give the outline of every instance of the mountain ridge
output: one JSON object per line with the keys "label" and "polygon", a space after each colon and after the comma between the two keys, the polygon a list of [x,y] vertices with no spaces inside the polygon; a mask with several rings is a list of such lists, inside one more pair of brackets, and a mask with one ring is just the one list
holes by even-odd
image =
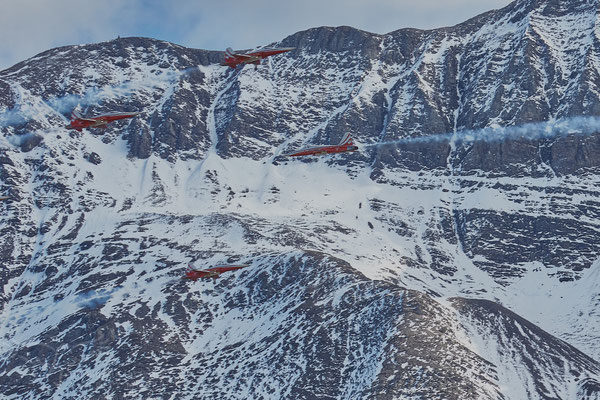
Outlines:
{"label": "mountain ridge", "polygon": [[[380,398],[599,398],[600,246],[598,239],[598,135],[594,132],[553,138],[426,142],[427,137],[498,125],[509,126],[577,115],[594,115],[599,103],[596,55],[600,55],[593,3],[584,1],[549,4],[523,0],[453,27],[429,31],[400,30],[381,36],[346,28],[317,28],[291,35],[275,44],[298,49],[257,66],[234,71],[218,65],[220,53],[185,48],[152,39],[124,38],[104,43],[53,49],[0,72],[0,179],[2,191],[15,197],[1,217],[0,317],[2,394],[10,398],[75,398],[79,395],[114,397],[333,398],[369,396]],[[107,127],[106,131],[65,131],[66,117],[74,107],[86,115],[114,110],[143,111],[137,119]],[[333,144],[350,130],[361,148],[358,153],[325,159],[285,160],[279,155],[308,143]],[[249,268],[212,282],[183,283],[178,277],[191,259],[198,265],[231,262],[251,264]],[[548,38],[529,39],[532,17],[539,33],[580,23],[580,31],[557,30],[552,40],[564,33],[562,46],[548,48]],[[553,103],[562,107],[549,114]]]}

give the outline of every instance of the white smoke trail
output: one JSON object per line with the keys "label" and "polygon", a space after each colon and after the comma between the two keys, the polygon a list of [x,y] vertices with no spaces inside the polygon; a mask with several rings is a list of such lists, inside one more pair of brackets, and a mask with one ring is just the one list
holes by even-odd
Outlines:
{"label": "white smoke trail", "polygon": [[115,95],[128,96],[134,91],[126,83],[117,87],[94,88],[90,88],[84,93],[80,95],[71,94],[59,97],[54,97],[47,100],[30,96],[26,96],[27,102],[23,101],[15,107],[2,112],[0,112],[0,128],[23,125],[33,120],[42,119],[51,114],[67,114],[78,106],[83,107],[101,103],[104,100]]}
{"label": "white smoke trail", "polygon": [[30,102],[22,102],[12,109],[0,111],[0,128],[23,125],[32,120],[43,118],[52,113],[63,114],[68,114],[78,106],[84,108],[101,103],[106,100],[130,97],[138,91],[159,89],[163,89],[193,72],[198,70],[198,67],[193,67],[180,71],[168,70],[158,75],[154,75],[124,82],[118,86],[90,87],[82,94],[71,94],[59,97],[55,97],[45,100],[28,96]]}
{"label": "white smoke trail", "polygon": [[20,147],[21,146],[28,140],[32,139],[37,134],[29,132],[21,135],[11,135],[7,137],[6,136],[6,141],[12,145],[16,147]]}
{"label": "white smoke trail", "polygon": [[446,133],[408,138],[403,138],[396,140],[378,143],[365,146],[368,148],[374,148],[406,144],[431,143],[438,143],[451,142],[457,144],[465,144],[476,142],[499,142],[509,140],[535,140],[564,137],[568,135],[591,135],[600,132],[600,117],[592,116],[581,116],[569,118],[533,123],[529,123],[518,126],[495,126],[474,130],[465,130],[452,133]]}
{"label": "white smoke trail", "polygon": [[25,124],[30,118],[26,117],[26,113],[22,112],[20,107],[15,108],[0,113],[0,128]]}

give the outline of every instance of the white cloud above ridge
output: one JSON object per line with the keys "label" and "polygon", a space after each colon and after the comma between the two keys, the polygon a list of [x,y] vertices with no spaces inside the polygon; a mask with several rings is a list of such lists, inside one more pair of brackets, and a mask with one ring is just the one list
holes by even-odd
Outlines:
{"label": "white cloud above ridge", "polygon": [[159,0],[106,0],[100,1],[64,0],[0,0],[0,36],[4,39],[0,47],[0,70],[48,49],[65,45],[105,41],[121,36],[146,36],[173,42],[184,46],[217,50],[229,47],[244,49],[275,42],[298,31],[314,27],[347,25],[367,31],[381,34],[407,27],[429,29],[457,24],[483,12],[508,5],[509,0],[421,0],[417,3],[412,0],[306,0],[302,1],[258,0],[176,0],[167,2]]}

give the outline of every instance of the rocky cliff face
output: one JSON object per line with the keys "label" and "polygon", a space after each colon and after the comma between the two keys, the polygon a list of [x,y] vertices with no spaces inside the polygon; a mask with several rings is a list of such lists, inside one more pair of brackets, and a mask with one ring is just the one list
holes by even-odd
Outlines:
{"label": "rocky cliff face", "polygon": [[[253,67],[235,70],[219,66],[221,53],[185,48],[153,39],[133,38],[50,50],[0,73],[0,188],[14,199],[2,205],[0,228],[0,378],[2,395],[9,398],[415,398],[600,398],[600,285],[598,176],[600,137],[593,129],[538,139],[532,124],[518,138],[502,136],[499,129],[476,140],[463,140],[460,132],[599,114],[600,48],[596,1],[529,1],[525,0],[449,28],[429,31],[401,30],[380,36],[347,27],[311,29],[286,38],[276,44],[297,49]],[[320,159],[286,160],[281,154],[309,143],[335,143],[349,130],[361,148],[360,152]],[[75,106],[87,115],[111,111],[142,111],[136,119],[114,123],[104,130],[67,131],[63,127]],[[208,267],[216,263],[243,262],[251,267],[224,275],[218,282],[182,282],[179,277],[190,259]]]}

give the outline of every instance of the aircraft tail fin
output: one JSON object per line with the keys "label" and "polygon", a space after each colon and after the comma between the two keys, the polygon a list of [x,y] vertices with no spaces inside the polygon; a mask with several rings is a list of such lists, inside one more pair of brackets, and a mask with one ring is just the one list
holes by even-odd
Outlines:
{"label": "aircraft tail fin", "polygon": [[71,120],[80,119],[82,118],[80,114],[75,110],[74,109],[71,113]]}
{"label": "aircraft tail fin", "polygon": [[234,57],[235,55],[235,53],[231,47],[228,47],[225,52],[226,53],[226,57],[231,58],[229,57]]}
{"label": "aircraft tail fin", "polygon": [[345,145],[353,145],[354,143],[350,133],[346,133],[339,144],[340,146]]}
{"label": "aircraft tail fin", "polygon": [[186,272],[194,271],[195,269],[195,268],[192,262],[189,262],[187,265]]}

